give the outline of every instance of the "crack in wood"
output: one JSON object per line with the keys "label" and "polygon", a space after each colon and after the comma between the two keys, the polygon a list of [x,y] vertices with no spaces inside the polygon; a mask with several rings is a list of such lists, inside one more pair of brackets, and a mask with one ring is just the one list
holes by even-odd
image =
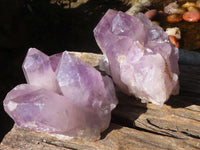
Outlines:
{"label": "crack in wood", "polygon": [[61,144],[56,141],[50,141],[45,139],[43,140],[42,141],[42,142],[50,145],[55,145],[53,146],[65,148],[72,150],[78,150],[78,149],[67,146],[63,144]]}
{"label": "crack in wood", "polygon": [[196,136],[187,132],[181,131],[181,133],[182,133],[193,138],[200,139],[200,136]]}
{"label": "crack in wood", "polygon": [[[185,148],[190,149],[200,149],[200,114],[199,116],[200,108],[200,86],[194,87],[196,80],[200,78],[192,75],[192,78],[188,80],[184,80],[181,84],[181,91],[179,95],[171,97],[167,103],[161,108],[149,103],[147,104],[143,104],[138,100],[133,97],[127,96],[118,91],[116,92],[119,99],[119,104],[116,109],[112,113],[112,122],[117,123],[116,125],[112,123],[107,131],[102,134],[102,138],[98,141],[94,142],[88,142],[69,140],[59,140],[43,133],[39,133],[34,131],[22,129],[15,126],[13,128],[5,137],[0,146],[0,150],[2,146],[27,150],[28,147],[45,147],[51,150],[54,146],[61,150],[65,149],[80,150],[86,149],[89,150],[121,150],[119,149],[128,150],[133,148],[139,149],[143,148],[150,149],[170,149],[174,150],[179,149],[184,150]],[[101,57],[101,55],[93,55],[82,53],[78,53],[77,55],[88,61],[90,65],[96,66],[98,61]],[[200,67],[190,67],[181,65],[180,67],[181,72],[187,72],[193,74],[197,72],[200,74]],[[191,82],[190,80],[195,80]]]}

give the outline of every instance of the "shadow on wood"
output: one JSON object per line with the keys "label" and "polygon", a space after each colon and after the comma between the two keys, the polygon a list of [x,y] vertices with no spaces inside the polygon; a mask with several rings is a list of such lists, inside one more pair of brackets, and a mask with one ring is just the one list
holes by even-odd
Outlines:
{"label": "shadow on wood", "polygon": [[[62,150],[67,149],[105,150],[118,150],[122,149],[127,150],[134,148],[142,149],[170,149],[174,150],[179,149],[199,149],[200,145],[199,141],[200,137],[200,105],[197,105],[190,101],[191,97],[191,92],[190,86],[186,86],[192,82],[193,83],[199,83],[195,78],[191,78],[183,84],[181,84],[183,91],[189,91],[187,92],[181,92],[180,95],[171,97],[170,101],[162,107],[159,107],[151,103],[143,104],[132,97],[127,96],[117,91],[117,95],[119,99],[119,106],[114,110],[112,115],[113,117],[111,125],[106,131],[102,133],[102,137],[100,141],[93,142],[77,140],[60,140],[45,134],[46,133],[40,133],[30,130],[22,129],[15,126],[5,137],[1,143],[0,148],[4,149],[8,148],[17,149],[40,148],[42,147],[48,149],[58,149]],[[90,64],[90,65],[97,66],[101,55],[88,53],[73,53]],[[199,72],[200,67],[198,67],[188,70],[188,66],[181,66],[181,73],[196,74],[194,71]],[[182,98],[189,94],[190,97],[186,97],[188,104],[175,107],[176,105],[171,102],[177,102],[186,101]],[[198,94],[199,96],[198,88],[192,93],[192,99],[199,99]],[[197,78],[199,76],[197,72]]]}
{"label": "shadow on wood", "polygon": [[18,84],[26,82],[21,67],[22,63],[27,51],[31,47],[35,47],[42,50],[45,53],[49,55],[60,52],[65,50],[101,53],[93,37],[93,30],[100,19],[109,8],[125,10],[129,7],[125,1],[117,0],[107,1],[109,0],[99,0],[101,1],[88,0],[87,3],[83,3],[75,8],[68,9],[63,6],[50,3],[50,0],[8,0],[2,0],[0,3],[0,14],[1,12],[0,20],[1,24],[0,25],[1,30],[0,39],[0,58],[1,62],[0,67],[3,70],[0,75],[0,115],[1,124],[0,131],[0,142],[4,135],[12,128],[13,122],[12,120],[4,111],[2,102],[9,91]]}
{"label": "shadow on wood", "polygon": [[[200,86],[199,82],[200,76],[200,67],[198,66],[195,67],[191,66],[180,66],[181,73],[180,80],[180,86],[181,90],[180,94],[176,96],[172,96],[167,103],[162,106],[164,107],[159,107],[150,103],[145,106],[139,102],[134,101],[126,98],[122,100],[117,108],[113,112],[113,117],[119,124],[138,129],[147,131],[156,134],[168,136],[181,139],[188,139],[193,138],[200,139],[200,115],[199,117],[200,109]],[[128,125],[126,124],[128,121]]]}

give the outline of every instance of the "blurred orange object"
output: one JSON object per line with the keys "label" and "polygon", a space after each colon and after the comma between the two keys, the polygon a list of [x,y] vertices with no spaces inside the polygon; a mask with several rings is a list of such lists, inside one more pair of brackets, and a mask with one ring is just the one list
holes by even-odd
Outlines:
{"label": "blurred orange object", "polygon": [[187,11],[189,12],[185,12],[183,15],[183,19],[186,21],[191,22],[198,22],[200,19],[200,12],[198,11]]}
{"label": "blurred orange object", "polygon": [[167,16],[167,22],[174,23],[176,23],[182,21],[182,15],[174,14]]}
{"label": "blurred orange object", "polygon": [[179,48],[180,46],[180,45],[176,37],[172,35],[169,35],[169,39],[172,44],[176,47]]}

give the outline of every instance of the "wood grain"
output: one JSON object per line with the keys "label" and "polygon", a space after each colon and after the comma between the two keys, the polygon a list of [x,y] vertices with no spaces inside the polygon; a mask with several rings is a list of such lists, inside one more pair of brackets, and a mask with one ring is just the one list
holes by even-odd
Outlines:
{"label": "wood grain", "polygon": [[5,149],[13,150],[18,149],[22,150],[39,149],[51,150],[55,149],[62,150],[114,150],[149,149],[154,149],[159,150],[164,149],[181,150],[186,148],[191,150],[200,148],[200,141],[197,139],[179,139],[171,137],[159,135],[126,127],[123,127],[115,124],[111,124],[109,128],[104,132],[101,140],[95,142],[91,142],[78,140],[60,140],[53,137],[47,134],[37,132],[30,130],[23,129],[16,126],[8,133],[1,144],[0,148],[4,150]]}
{"label": "wood grain", "polygon": [[[161,108],[155,105],[149,103],[147,104],[139,104],[139,102],[132,97],[129,97],[121,93],[118,94],[120,101],[119,107],[113,111],[114,120],[124,122],[128,122],[127,126],[131,127],[144,129],[150,132],[154,132],[154,133],[173,137],[183,139],[189,139],[193,138],[200,139],[200,86],[199,82],[200,76],[200,67],[184,66],[180,66],[180,73],[181,71],[180,80],[180,90],[181,88],[180,94],[176,96],[172,96],[165,105]],[[143,113],[138,115],[138,112]],[[130,121],[132,124],[131,126]]]}
{"label": "wood grain", "polygon": [[[155,149],[169,149],[173,150],[192,149],[200,149],[200,76],[200,66],[180,66],[180,84],[181,90],[180,94],[176,96],[172,96],[169,100],[163,107],[159,107],[150,103],[146,104],[141,103],[140,101],[131,96],[128,96],[118,91],[116,92],[119,99],[119,104],[112,114],[112,122],[110,126],[102,135],[101,140],[93,142],[83,141],[75,139],[71,140],[64,140],[58,139],[47,134],[19,128],[15,125],[11,131],[5,136],[0,146],[0,149],[5,150],[18,149],[22,150],[37,149],[51,150],[55,149],[62,150],[110,150]],[[98,65],[98,61],[101,57],[101,54],[81,53],[74,52],[74,54],[91,65],[96,66]]]}

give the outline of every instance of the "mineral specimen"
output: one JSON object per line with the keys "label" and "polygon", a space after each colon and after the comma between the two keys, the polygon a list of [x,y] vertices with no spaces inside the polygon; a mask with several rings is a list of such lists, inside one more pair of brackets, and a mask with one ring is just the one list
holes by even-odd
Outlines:
{"label": "mineral specimen", "polygon": [[81,138],[87,140],[96,140],[100,138],[100,133],[108,127],[111,119],[111,111],[117,106],[117,100],[113,83],[110,77],[106,76],[102,77],[99,71],[82,61],[66,51],[62,53],[48,56],[36,49],[30,48],[24,62],[23,67],[28,84],[22,84],[17,86],[8,93],[4,101],[4,109],[14,120],[19,127],[27,128],[43,132],[46,132],[60,137],[60,135],[65,135],[65,137],[70,137]]}
{"label": "mineral specimen", "polygon": [[164,12],[167,14],[183,14],[185,11],[183,8],[179,7],[179,4],[178,6],[177,1],[170,3],[166,6],[164,8]]}
{"label": "mineral specimen", "polygon": [[30,48],[28,51],[27,55],[24,62],[22,66],[25,77],[28,84],[39,86],[39,87],[54,91],[55,92],[57,92],[59,90],[58,85],[56,80],[56,76],[51,66],[51,63],[48,56],[40,51],[34,48]]}
{"label": "mineral specimen", "polygon": [[[179,75],[178,60],[178,49],[171,44],[168,39],[168,35],[164,32],[162,28],[157,25],[151,23],[151,22],[144,14],[140,13],[135,16],[131,16],[120,11],[115,11],[110,9],[104,16],[100,21],[94,30],[94,35],[97,42],[104,55],[104,59],[101,63],[101,67],[108,66],[110,68],[103,68],[103,70],[109,70],[113,80],[120,89],[124,92],[128,94],[134,95],[142,100],[143,103],[149,101],[157,105],[162,106],[164,102],[168,99],[171,94],[178,94],[179,90],[178,75]],[[103,65],[102,66],[102,62],[108,63]]]}

